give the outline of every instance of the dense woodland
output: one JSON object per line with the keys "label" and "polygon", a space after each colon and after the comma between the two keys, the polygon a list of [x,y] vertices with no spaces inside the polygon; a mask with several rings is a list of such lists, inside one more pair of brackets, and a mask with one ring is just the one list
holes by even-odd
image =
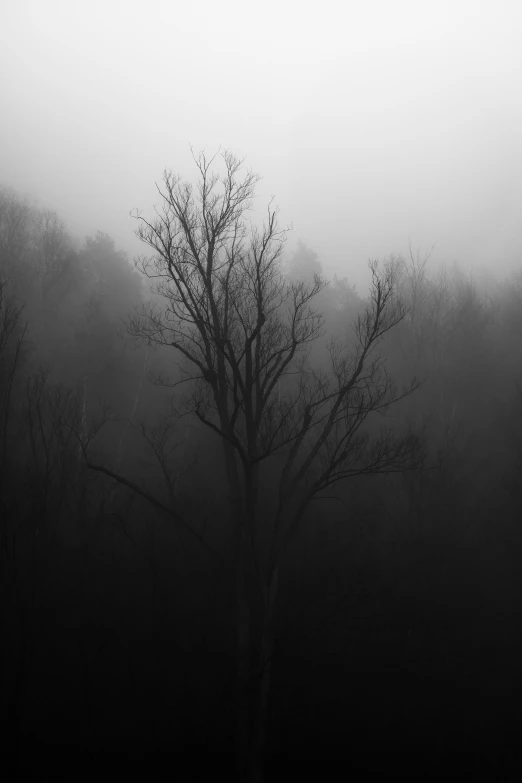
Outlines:
{"label": "dense woodland", "polygon": [[248,211],[257,180],[230,155],[218,161],[197,157],[193,187],[165,172],[159,211],[135,216],[145,254],[133,263],[105,233],[76,241],[56,213],[39,208],[9,188],[0,189],[0,487],[4,741],[23,774],[86,774],[164,771],[165,753],[173,754],[171,775],[194,781],[218,773],[243,781],[283,780],[329,762],[353,775],[501,777],[518,769],[522,544],[522,274],[481,287],[457,268],[443,268],[414,253],[371,262],[372,288],[363,296],[346,277],[325,282],[319,257],[302,242],[289,254],[275,210]]}

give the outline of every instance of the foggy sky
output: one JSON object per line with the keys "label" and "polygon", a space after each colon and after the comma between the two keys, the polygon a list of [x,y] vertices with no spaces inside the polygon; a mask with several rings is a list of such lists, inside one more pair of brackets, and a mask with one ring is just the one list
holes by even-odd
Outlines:
{"label": "foggy sky", "polygon": [[129,254],[146,251],[133,236],[130,209],[149,211],[158,199],[154,184],[166,167],[193,179],[195,172],[188,144],[211,153],[229,148],[262,176],[256,208],[263,209],[272,194],[280,206],[282,223],[293,223],[289,249],[301,238],[318,253],[328,275],[335,273],[364,286],[367,259],[408,252],[408,244],[425,253],[435,244],[434,261],[457,261],[465,268],[489,266],[497,275],[522,261],[522,2],[458,0],[280,2],[175,2],[19,0],[2,5],[0,32],[0,182],[39,198],[41,205],[56,209],[76,235],[105,231]]}

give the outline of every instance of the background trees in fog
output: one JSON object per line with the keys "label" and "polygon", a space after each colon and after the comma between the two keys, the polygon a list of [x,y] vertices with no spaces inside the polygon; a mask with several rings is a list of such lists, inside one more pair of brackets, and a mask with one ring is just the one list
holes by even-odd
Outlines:
{"label": "background trees in fog", "polygon": [[[2,596],[6,626],[6,713],[12,746],[22,762],[31,746],[50,747],[59,734],[67,748],[177,750],[187,747],[235,752],[242,758],[263,745],[267,760],[343,746],[350,733],[354,757],[366,729],[397,749],[406,731],[428,745],[437,710],[452,703],[443,731],[448,743],[462,743],[462,724],[474,737],[485,723],[488,736],[503,733],[496,716],[517,675],[518,635],[510,618],[519,611],[521,289],[517,275],[485,294],[457,269],[436,271],[423,257],[392,258],[372,265],[373,283],[366,297],[344,279],[325,285],[319,258],[303,244],[287,259],[275,209],[270,205],[263,225],[244,219],[257,179],[228,154],[221,183],[204,157],[196,158],[199,179],[194,187],[166,173],[157,217],[141,218],[138,233],[155,255],[137,260],[138,273],[104,233],[75,243],[56,214],[41,210],[8,189],[0,193],[0,313]],[[457,695],[453,683],[480,692],[480,702]],[[144,273],[157,277],[154,293]]]}

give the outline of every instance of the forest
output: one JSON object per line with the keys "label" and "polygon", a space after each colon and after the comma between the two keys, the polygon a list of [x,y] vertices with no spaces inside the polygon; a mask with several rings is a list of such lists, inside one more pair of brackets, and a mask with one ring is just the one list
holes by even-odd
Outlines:
{"label": "forest", "polygon": [[108,234],[74,238],[59,215],[8,188],[0,188],[0,532],[3,670],[2,703],[3,739],[22,776],[165,773],[186,780],[207,780],[210,774],[249,783],[289,780],[307,772],[412,777],[467,776],[485,781],[522,772],[520,750],[522,495],[522,272],[481,285],[458,266],[435,265],[426,252],[369,261],[370,288],[361,294],[347,276],[326,280],[319,256],[303,242],[290,254],[274,202],[252,209],[258,177],[230,152],[214,158],[195,155],[191,182],[165,170],[156,209],[134,214],[144,254],[130,260]]}

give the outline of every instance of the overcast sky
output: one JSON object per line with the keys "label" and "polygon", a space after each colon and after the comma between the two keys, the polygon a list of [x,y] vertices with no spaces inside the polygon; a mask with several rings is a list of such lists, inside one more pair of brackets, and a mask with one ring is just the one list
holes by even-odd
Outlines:
{"label": "overcast sky", "polygon": [[188,145],[213,153],[220,147],[247,158],[247,164],[261,175],[258,209],[274,194],[284,223],[293,222],[292,244],[301,239],[317,251],[329,276],[336,272],[363,286],[367,259],[408,252],[409,243],[423,253],[435,244],[435,261],[459,261],[465,268],[487,266],[496,272],[522,263],[522,0],[364,0],[337,2],[218,0],[183,1],[7,0],[2,4],[0,30],[0,180],[56,209],[76,234],[105,230],[130,254],[140,251],[128,212],[137,206],[147,212],[157,200],[154,183],[166,167],[193,179],[195,172]]}

